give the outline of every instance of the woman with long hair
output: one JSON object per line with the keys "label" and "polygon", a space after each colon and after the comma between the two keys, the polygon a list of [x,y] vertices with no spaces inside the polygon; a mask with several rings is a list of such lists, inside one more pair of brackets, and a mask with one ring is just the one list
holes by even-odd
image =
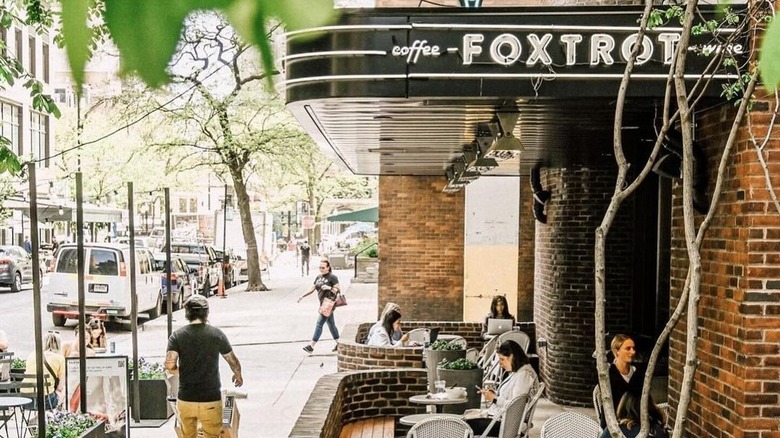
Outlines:
{"label": "woman with long hair", "polygon": [[[337,295],[341,291],[338,278],[332,273],[332,269],[328,260],[321,260],[319,267],[319,274],[315,279],[313,284],[308,291],[299,297],[297,302],[299,302],[305,297],[311,294],[316,290],[320,306],[325,298],[335,299]],[[336,344],[333,351],[337,350],[339,336],[339,332],[335,322],[334,310],[326,317],[319,313],[310,345],[303,346],[303,350],[309,353],[313,353],[315,344],[320,340],[324,324],[327,323],[330,332]]]}
{"label": "woman with long hair", "polygon": [[[636,353],[635,341],[629,336],[625,334],[618,334],[613,337],[610,348],[614,358],[608,370],[612,395],[612,400],[615,407],[620,402],[623,395],[629,390],[641,393],[644,377],[644,368],[640,368],[633,364],[633,360]],[[606,427],[605,416],[602,416],[602,427]]]}
{"label": "woman with long hair", "polygon": [[[44,405],[46,410],[55,409],[64,398],[65,370],[65,358],[61,352],[61,338],[57,332],[48,332],[44,338],[43,347],[43,362],[44,366],[43,373],[48,380],[44,389]],[[27,366],[25,374],[36,376],[37,371],[36,364],[36,355],[34,351],[27,357]],[[34,388],[30,387],[23,387],[20,391],[24,393],[30,393],[34,392]],[[30,383],[35,383],[36,379],[32,377],[25,378],[23,382]]]}
{"label": "woman with long hair", "polygon": [[408,340],[409,336],[408,334],[404,334],[397,342],[392,339],[392,334],[401,330],[400,322],[401,318],[401,313],[396,310],[391,310],[385,314],[381,322],[381,327],[373,332],[367,343],[370,346],[399,347],[404,346]]}
{"label": "woman with long hair", "polygon": [[[387,302],[379,318],[375,324],[370,328],[368,333],[365,339],[365,343],[369,343],[368,342],[377,330],[381,329],[383,321],[385,317],[389,312],[394,310],[400,312],[400,308],[397,304],[392,302]],[[398,331],[394,331],[391,335],[391,339],[394,341],[399,341],[403,335],[403,332],[400,328]]]}
{"label": "woman with long hair", "polygon": [[[519,344],[510,340],[500,344],[497,351],[500,366],[509,373],[496,391],[487,389],[479,391],[490,405],[488,409],[481,411],[477,418],[471,418],[466,421],[473,429],[475,436],[482,434],[490,423],[492,418],[500,416],[502,411],[509,402],[515,398],[524,394],[530,394],[538,379],[536,372],[532,368],[528,357]],[[500,422],[496,422],[492,430],[500,431]]]}
{"label": "woman with long hair", "polygon": [[505,296],[501,295],[497,295],[492,298],[490,311],[485,318],[483,323],[482,332],[483,339],[490,338],[487,334],[488,330],[488,323],[489,319],[511,319],[514,326],[515,322],[515,318],[509,311],[508,303]]}

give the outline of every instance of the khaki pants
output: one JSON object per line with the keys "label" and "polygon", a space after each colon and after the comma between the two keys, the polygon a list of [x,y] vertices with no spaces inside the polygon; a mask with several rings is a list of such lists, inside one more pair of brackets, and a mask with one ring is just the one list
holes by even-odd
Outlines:
{"label": "khaki pants", "polygon": [[204,438],[219,438],[222,427],[222,404],[221,400],[210,402],[192,402],[177,400],[177,407],[179,420],[181,424],[181,430],[184,438],[197,438],[197,430],[198,422],[200,422]]}

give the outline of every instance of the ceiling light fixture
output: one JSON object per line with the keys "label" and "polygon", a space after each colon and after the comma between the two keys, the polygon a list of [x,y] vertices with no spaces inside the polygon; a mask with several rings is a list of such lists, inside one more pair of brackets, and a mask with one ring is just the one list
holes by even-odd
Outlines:
{"label": "ceiling light fixture", "polygon": [[522,142],[512,134],[517,121],[519,114],[515,112],[496,112],[497,120],[477,127],[477,145],[478,145],[483,157],[490,158],[501,161],[516,158],[524,149]]}

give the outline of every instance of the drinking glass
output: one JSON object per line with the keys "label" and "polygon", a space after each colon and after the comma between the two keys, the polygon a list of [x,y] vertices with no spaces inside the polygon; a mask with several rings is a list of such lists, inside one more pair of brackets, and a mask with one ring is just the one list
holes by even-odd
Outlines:
{"label": "drinking glass", "polygon": [[444,380],[435,380],[434,382],[435,392],[435,396],[439,398],[443,398],[445,396],[446,388],[446,381]]}

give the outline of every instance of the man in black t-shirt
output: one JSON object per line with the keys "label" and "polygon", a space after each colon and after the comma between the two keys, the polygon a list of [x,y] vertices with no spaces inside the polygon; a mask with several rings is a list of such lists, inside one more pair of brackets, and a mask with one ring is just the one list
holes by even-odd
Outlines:
{"label": "man in black t-shirt", "polygon": [[237,388],[243,384],[241,366],[225,334],[219,329],[207,323],[209,308],[207,299],[200,295],[192,295],[185,304],[185,316],[190,323],[172,333],[168,342],[165,365],[166,369],[172,373],[179,372],[179,387],[177,399],[177,407],[183,438],[196,438],[198,420],[201,424],[204,438],[218,438],[221,432],[222,417],[221,386],[219,372],[219,359],[220,355],[226,360],[233,372],[232,380]]}
{"label": "man in black t-shirt", "polygon": [[302,276],[309,275],[309,264],[311,251],[311,247],[309,246],[307,241],[303,241],[303,242],[299,249],[301,261],[301,270]]}

